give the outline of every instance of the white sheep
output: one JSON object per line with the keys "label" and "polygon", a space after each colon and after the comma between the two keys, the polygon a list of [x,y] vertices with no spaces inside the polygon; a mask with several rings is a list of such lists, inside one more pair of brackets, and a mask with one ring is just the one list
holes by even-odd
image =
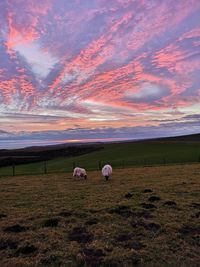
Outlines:
{"label": "white sheep", "polygon": [[76,167],[75,169],[74,167],[73,176],[74,177],[85,177],[83,178],[87,179],[87,174],[85,169],[84,168]]}
{"label": "white sheep", "polygon": [[102,169],[102,175],[106,178],[104,179],[108,180],[112,173],[112,167],[111,166],[107,164],[108,165],[105,165]]}

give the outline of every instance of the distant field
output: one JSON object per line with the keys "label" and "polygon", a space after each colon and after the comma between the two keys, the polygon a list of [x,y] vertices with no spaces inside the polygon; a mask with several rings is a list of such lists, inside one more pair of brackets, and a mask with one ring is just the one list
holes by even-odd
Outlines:
{"label": "distant field", "polygon": [[[200,161],[200,142],[195,142],[187,141],[189,142],[164,141],[146,141],[125,143],[121,143],[105,144],[102,150],[75,157],[67,158],[66,157],[58,158],[48,161],[46,165],[47,172],[71,172],[74,165],[84,167],[89,170],[96,170],[100,167],[98,166],[107,163],[111,164],[116,168],[121,168],[133,166],[139,166],[161,164],[181,163],[190,162],[196,162]],[[45,168],[43,162],[29,164],[17,165],[15,170],[16,174],[40,173],[44,173]],[[5,167],[0,169],[0,175],[12,175],[12,167]]]}
{"label": "distant field", "polygon": [[111,181],[105,182],[99,171],[92,171],[88,173],[88,180],[78,179],[73,179],[70,174],[55,174],[9,177],[1,177],[0,185],[0,266],[24,267],[31,266],[137,266],[145,267],[176,266],[186,267],[199,266],[200,258],[199,250],[200,240],[200,164],[189,165],[129,168],[114,170]]}

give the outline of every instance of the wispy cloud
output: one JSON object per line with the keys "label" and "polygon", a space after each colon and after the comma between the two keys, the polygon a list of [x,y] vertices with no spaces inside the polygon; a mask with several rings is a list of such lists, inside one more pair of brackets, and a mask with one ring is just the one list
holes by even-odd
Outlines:
{"label": "wispy cloud", "polygon": [[[180,128],[183,133],[190,130],[189,118],[197,116],[200,102],[200,54],[199,50],[200,42],[200,23],[199,18],[200,2],[195,0],[174,1],[170,0],[165,1],[113,0],[62,1],[56,2],[52,0],[38,1],[28,1],[22,0],[15,2],[6,0],[1,3],[0,30],[0,124],[2,130],[7,131],[21,132],[62,130],[85,126],[97,130],[103,127],[117,129],[131,128],[154,127],[149,129],[156,135],[154,128],[158,129],[158,133],[162,134],[161,128],[172,120],[176,123],[186,123],[184,127]],[[182,121],[184,117],[187,122]]]}

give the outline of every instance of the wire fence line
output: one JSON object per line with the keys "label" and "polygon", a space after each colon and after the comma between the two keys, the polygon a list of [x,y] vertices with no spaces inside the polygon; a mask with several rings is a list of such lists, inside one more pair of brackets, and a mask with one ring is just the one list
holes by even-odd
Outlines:
{"label": "wire fence line", "polygon": [[72,172],[75,167],[82,167],[89,171],[101,170],[105,164],[109,164],[115,169],[120,169],[132,167],[142,167],[161,166],[179,164],[183,164],[200,163],[200,155],[195,159],[197,160],[184,158],[180,159],[169,159],[166,157],[162,157],[155,159],[149,159],[147,158],[134,160],[130,160],[124,159],[107,161],[103,160],[99,160],[95,162],[85,164],[87,163],[76,161],[64,164],[61,166],[53,166],[47,161],[41,162],[29,168],[29,164],[19,165],[14,164],[11,166],[4,167],[0,167],[0,176],[8,176],[25,175],[44,174],[63,173]]}

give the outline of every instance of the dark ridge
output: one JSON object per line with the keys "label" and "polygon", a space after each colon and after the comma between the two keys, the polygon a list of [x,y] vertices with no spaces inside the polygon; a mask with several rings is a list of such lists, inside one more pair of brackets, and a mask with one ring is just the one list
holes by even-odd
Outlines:
{"label": "dark ridge", "polygon": [[167,137],[157,138],[153,140],[160,141],[174,141],[178,142],[176,141],[185,142],[200,142],[200,133],[197,134],[185,135],[171,137]]}
{"label": "dark ridge", "polygon": [[7,149],[0,150],[0,166],[6,166],[30,163],[42,161],[46,161],[54,158],[61,157],[72,157],[87,154],[96,151],[98,151],[104,148],[103,145],[97,144],[66,144],[62,144],[60,145],[49,146],[39,147],[32,147],[20,149],[6,150]]}

